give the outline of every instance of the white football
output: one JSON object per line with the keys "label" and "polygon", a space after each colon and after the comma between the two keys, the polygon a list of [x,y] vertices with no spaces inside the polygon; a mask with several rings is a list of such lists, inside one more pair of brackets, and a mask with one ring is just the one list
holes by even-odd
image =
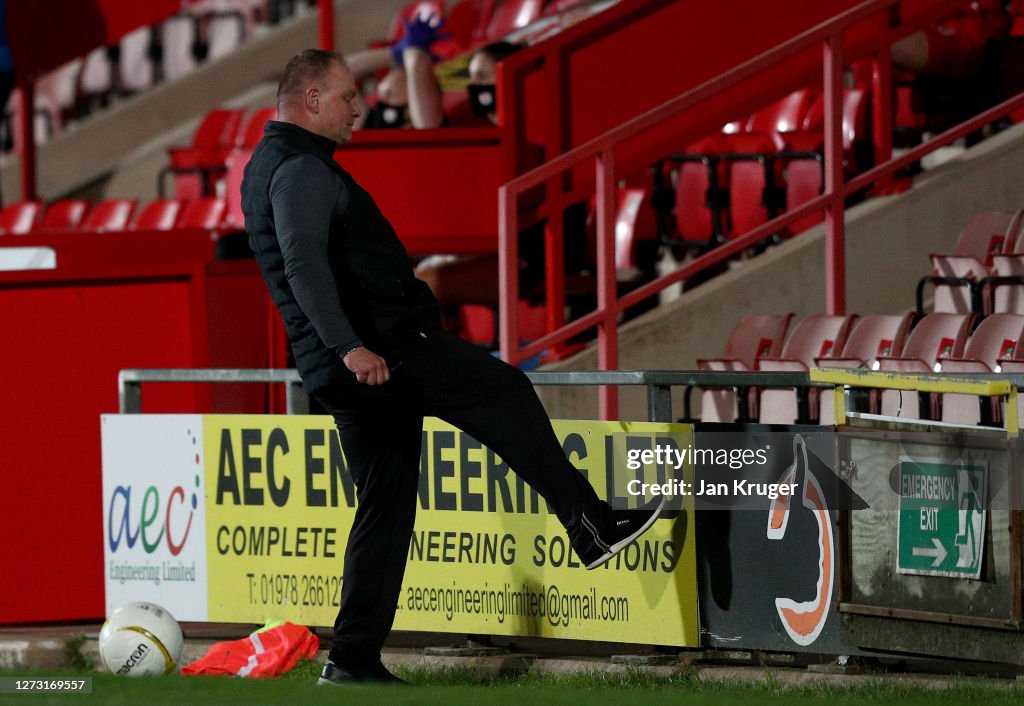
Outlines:
{"label": "white football", "polygon": [[179,625],[167,610],[155,604],[146,602],[136,602],[119,607],[110,614],[100,632],[98,642],[100,655],[107,669],[114,674],[132,676],[169,674],[175,670],[183,648],[183,636]]}

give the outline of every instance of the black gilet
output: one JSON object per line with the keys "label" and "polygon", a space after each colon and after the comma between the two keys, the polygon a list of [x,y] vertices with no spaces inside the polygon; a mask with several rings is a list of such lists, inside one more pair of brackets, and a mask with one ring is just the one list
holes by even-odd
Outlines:
{"label": "black gilet", "polygon": [[347,207],[342,218],[333,220],[329,230],[327,255],[343,311],[364,345],[386,357],[417,331],[440,328],[438,305],[428,286],[414,276],[406,251],[388,220],[384,217],[370,195],[333,159],[334,142],[290,123],[270,121],[243,174],[242,203],[248,239],[273,300],[283,320],[297,368],[308,392],[351,376],[336,352],[329,350],[302,311],[287,280],[283,255],[275,230],[270,188],[275,171],[289,158],[299,154],[314,155],[339,175],[348,194]]}

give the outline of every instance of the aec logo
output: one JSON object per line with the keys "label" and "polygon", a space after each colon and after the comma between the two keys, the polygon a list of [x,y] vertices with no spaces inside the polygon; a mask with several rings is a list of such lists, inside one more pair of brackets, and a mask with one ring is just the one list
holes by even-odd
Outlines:
{"label": "aec logo", "polygon": [[[783,597],[776,597],[775,603],[778,614],[785,629],[792,640],[802,646],[810,645],[818,638],[828,617],[834,582],[834,561],[835,547],[831,519],[820,484],[810,469],[805,441],[799,434],[794,439],[794,462],[781,479],[781,483],[799,482],[801,469],[803,477],[802,504],[813,512],[818,527],[818,576],[814,598],[809,601],[799,602]],[[780,496],[770,504],[766,536],[771,540],[783,540],[789,520],[791,496]]]}
{"label": "aec logo", "polygon": [[116,552],[123,542],[130,550],[141,540],[142,546],[146,553],[153,554],[164,541],[172,556],[178,556],[187,542],[194,515],[198,507],[198,491],[200,480],[198,473],[195,477],[195,489],[187,502],[185,489],[181,485],[171,488],[164,503],[158,486],[151,485],[141,492],[141,501],[133,486],[116,486],[111,494],[108,513],[108,545],[111,552]]}
{"label": "aec logo", "polygon": [[[180,485],[173,486],[165,496],[161,494],[161,487],[154,485],[138,487],[130,485],[117,485],[111,493],[108,506],[107,528],[107,541],[110,551],[114,554],[124,544],[127,549],[132,549],[141,540],[142,547],[147,554],[153,554],[164,542],[172,556],[178,556],[186,545],[198,503],[201,478],[198,471],[194,477],[194,487],[190,494]],[[201,470],[201,460],[197,447],[197,439],[189,429],[188,434],[192,448],[190,452],[197,468]]]}

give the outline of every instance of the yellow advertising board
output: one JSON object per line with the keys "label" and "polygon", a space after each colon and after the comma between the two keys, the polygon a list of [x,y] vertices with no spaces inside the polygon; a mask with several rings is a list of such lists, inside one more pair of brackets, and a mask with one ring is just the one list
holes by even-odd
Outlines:
{"label": "yellow advertising board", "polygon": [[[681,496],[640,540],[599,569],[587,571],[570,550],[565,532],[545,503],[490,451],[458,429],[429,417],[424,426],[417,517],[394,628],[404,630],[549,637],[698,646],[698,629],[692,496]],[[272,618],[314,625],[332,625],[338,609],[345,546],[357,499],[331,419],[319,416],[264,416],[208,415],[203,418],[208,578],[208,621],[259,623]],[[685,425],[555,420],[554,429],[572,463],[586,475],[599,494],[620,506],[635,506],[644,500],[629,493],[671,477],[692,482],[692,469],[636,462],[635,450],[670,444],[683,449],[691,445],[692,427]]]}

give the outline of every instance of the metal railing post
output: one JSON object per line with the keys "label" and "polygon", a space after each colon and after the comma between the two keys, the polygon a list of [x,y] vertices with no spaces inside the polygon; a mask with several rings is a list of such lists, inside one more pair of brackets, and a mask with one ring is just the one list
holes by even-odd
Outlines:
{"label": "metal railing post", "polygon": [[310,409],[309,398],[303,389],[301,381],[286,383],[286,414],[310,414]]}
{"label": "metal railing post", "polygon": [[137,414],[142,413],[141,384],[139,381],[125,381],[123,374],[119,374],[118,384],[119,386],[119,410],[121,414]]}
{"label": "metal railing post", "polygon": [[648,383],[646,387],[647,391],[648,413],[648,420],[652,422],[662,422],[669,423],[673,422],[672,413],[671,387],[669,385]]}
{"label": "metal railing post", "polygon": [[845,227],[843,173],[844,168],[842,58],[842,33],[838,31],[826,39],[824,45],[824,76],[825,128],[824,132],[825,152],[825,193],[831,197],[826,207],[825,218],[825,228],[826,312],[831,315],[841,315],[845,313]]}
{"label": "metal railing post", "polygon": [[[609,149],[598,154],[595,163],[596,168],[597,252],[597,308],[601,315],[601,322],[598,329],[598,368],[603,371],[616,370],[618,366],[617,317],[617,301],[615,259],[615,238],[616,188],[614,177],[614,152]],[[604,421],[618,418],[618,388],[612,385],[602,385],[599,391],[600,416]]]}

